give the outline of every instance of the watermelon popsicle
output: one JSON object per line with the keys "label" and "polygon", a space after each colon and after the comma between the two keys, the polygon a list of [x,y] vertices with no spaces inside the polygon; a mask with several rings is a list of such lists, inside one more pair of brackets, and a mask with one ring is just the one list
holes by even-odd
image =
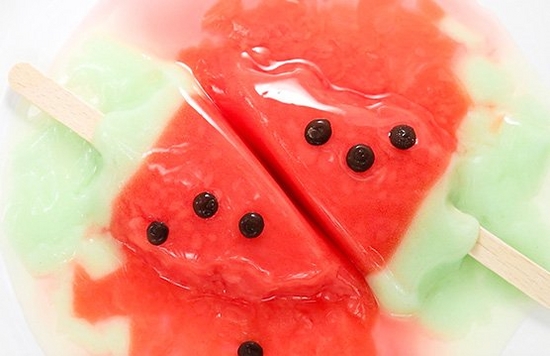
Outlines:
{"label": "watermelon popsicle", "polygon": [[[466,246],[462,246],[459,253],[456,255],[462,257],[467,251],[467,250]],[[478,231],[476,229],[471,229],[470,232]],[[457,237],[463,232],[459,231],[461,233],[456,233]],[[401,107],[396,104],[395,105],[398,109]],[[353,107],[353,102],[348,106]],[[473,239],[472,235],[470,235],[470,238]],[[412,281],[414,280],[414,276],[411,280]],[[344,103],[347,103],[345,102],[347,101],[343,100]],[[385,106],[390,106],[391,108],[391,105],[387,105]],[[466,221],[469,222],[471,222],[471,220]],[[310,86],[313,88],[314,88],[314,86]],[[341,95],[344,97],[345,97],[345,95]],[[477,226],[471,225],[475,227]],[[445,206],[442,207],[445,208]],[[397,256],[399,254],[398,252]],[[304,72],[303,70],[302,73]],[[349,99],[348,102],[349,104]],[[356,110],[359,111],[361,110]],[[470,242],[472,241],[471,239]],[[441,248],[440,251],[442,250]],[[283,67],[282,69],[284,69]],[[444,248],[443,250],[445,250]],[[401,310],[403,310],[402,308]],[[414,113],[414,110],[413,111]],[[303,138],[302,139],[303,141]]]}
{"label": "watermelon popsicle", "polygon": [[[217,119],[215,110],[191,84],[193,80],[182,71],[173,90],[163,89],[166,93],[181,92],[187,100],[147,156],[146,162],[115,201],[109,230],[113,237],[122,241],[128,248],[129,255],[121,276],[107,276],[104,281],[80,266],[75,269],[74,307],[76,315],[92,322],[103,319],[109,312],[127,313],[133,322],[131,354],[140,354],[144,349],[156,353],[162,351],[163,329],[154,341],[142,337],[152,313],[169,304],[166,328],[181,324],[189,324],[191,329],[180,330],[177,342],[167,333],[171,352],[202,352],[209,355],[236,349],[250,337],[256,334],[262,337],[262,347],[267,350],[303,350],[306,354],[313,347],[321,352],[337,344],[343,345],[348,352],[373,352],[372,342],[368,336],[376,314],[376,304],[365,282],[346,261],[329,249],[325,239],[313,230],[266,175],[234,134]],[[109,166],[126,167],[138,148],[124,143],[125,153],[105,149],[100,136],[92,140],[104,157],[102,169],[112,176]],[[296,328],[292,319],[302,316],[312,319],[312,327],[303,329],[300,345],[293,345],[291,337],[285,337],[288,345],[278,338]],[[140,288],[161,288],[163,292],[154,294],[158,307],[152,307],[147,299],[130,302],[127,295]],[[113,112],[100,122],[120,127],[122,119],[132,123],[136,119]],[[226,309],[241,315],[242,321],[233,326],[235,316],[218,316],[211,320],[209,314]],[[145,60],[138,75],[159,76],[149,62]],[[115,50],[113,54],[126,63],[133,61],[125,51]],[[198,346],[194,328],[202,329],[201,338],[214,340]],[[281,327],[260,324],[261,319],[281,320]],[[94,57],[99,49],[107,50],[108,44],[94,45]],[[97,221],[87,229],[101,230],[102,226]],[[174,304],[181,308],[182,314],[173,313]],[[102,68],[112,70],[116,66],[103,63]],[[218,340],[221,330],[228,336],[225,340]],[[110,130],[99,124],[103,135]],[[20,76],[16,81],[20,84],[28,80]],[[210,336],[202,322],[210,324]],[[277,206],[277,215],[268,215]],[[341,331],[334,334],[335,322]],[[151,189],[158,190],[158,194],[151,196]],[[123,306],[115,302],[124,297]],[[131,80],[121,75],[116,80]],[[62,98],[57,104],[66,108]],[[322,338],[323,330],[332,332]],[[175,201],[171,207],[166,205],[171,199]],[[199,296],[207,302],[194,301]],[[52,93],[50,82],[46,93]],[[214,166],[224,174],[216,174]],[[127,270],[140,271],[134,275]],[[64,95],[53,94],[58,99]],[[32,78],[42,79],[31,73]],[[94,180],[101,181],[100,174]]]}
{"label": "watermelon popsicle", "polygon": [[[457,131],[470,109],[484,105],[467,92],[457,73],[457,59],[464,50],[486,54],[482,43],[474,43],[477,35],[456,19],[446,17],[442,8],[427,2],[412,8],[399,1],[360,1],[357,6],[315,6],[315,2],[294,3],[267,1],[252,5],[245,2],[220,1],[206,12],[201,27],[206,34],[200,43],[181,49],[176,58],[190,66],[209,95],[219,107],[226,119],[315,222],[322,227],[365,275],[378,270],[393,255],[419,208],[437,182],[452,170],[452,154],[459,148]],[[477,221],[441,201],[442,215],[431,219],[462,221],[461,227],[450,233],[448,249],[459,262],[478,240]],[[541,281],[548,278],[548,272],[538,268],[535,273]],[[536,287],[534,293],[544,299],[549,293]],[[382,23],[392,23],[399,20],[400,26],[383,27]],[[472,254],[479,259],[483,258],[475,248]],[[540,285],[532,279],[525,286]]]}

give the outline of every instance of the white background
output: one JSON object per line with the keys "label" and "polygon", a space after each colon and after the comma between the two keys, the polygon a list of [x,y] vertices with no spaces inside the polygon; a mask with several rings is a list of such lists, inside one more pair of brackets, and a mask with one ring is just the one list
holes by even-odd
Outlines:
{"label": "white background", "polygon": [[[28,61],[41,68],[47,68],[54,56],[69,34],[96,1],[92,0],[0,0],[0,148],[9,135],[5,119],[12,107],[15,96],[7,90],[7,72],[12,65],[19,61]],[[478,2],[488,8],[506,27],[528,60],[550,89],[550,0],[479,0]],[[42,355],[27,327],[10,284],[3,259],[0,256],[0,355],[28,356]],[[505,352],[505,356],[520,355],[550,355],[550,312],[541,310],[524,323]]]}

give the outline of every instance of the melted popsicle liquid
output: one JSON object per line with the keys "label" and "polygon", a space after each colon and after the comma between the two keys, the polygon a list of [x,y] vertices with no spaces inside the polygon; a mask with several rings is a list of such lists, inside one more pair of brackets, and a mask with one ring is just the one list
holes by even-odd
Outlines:
{"label": "melted popsicle liquid", "polygon": [[[318,65],[331,83],[371,95],[397,93],[429,110],[456,139],[454,153],[448,155],[425,199],[416,206],[397,245],[388,249],[383,268],[367,276],[384,312],[411,319],[417,331],[404,327],[409,338],[400,340],[404,348],[415,342],[418,354],[453,352],[498,352],[527,303],[522,295],[465,255],[474,243],[479,223],[544,266],[550,268],[548,222],[543,218],[547,210],[548,110],[537,96],[531,82],[515,75],[518,64],[489,31],[456,12],[446,13],[429,1],[412,2],[334,1],[314,9],[331,15],[348,12],[347,16],[319,16],[298,28],[305,32],[290,30],[300,51],[305,40],[321,44],[301,52],[286,44],[289,36],[269,50],[276,56],[305,59]],[[42,280],[41,286],[58,301],[53,309],[61,332],[93,352],[122,354],[129,350],[139,353],[133,344],[147,333],[132,334],[131,319],[142,317],[129,311],[91,326],[92,317],[81,310],[75,320],[73,306],[81,296],[73,275],[75,263],[83,266],[92,279],[106,277],[131,261],[111,239],[107,231],[90,227],[107,225],[110,202],[125,180],[138,168],[141,156],[153,144],[181,99],[176,71],[147,59],[108,40],[81,40],[89,36],[115,36],[148,55],[153,54],[169,61],[206,49],[217,58],[243,50],[237,45],[270,47],[271,34],[256,39],[255,17],[238,17],[253,11],[276,22],[276,1],[247,1],[242,8],[231,8],[231,2],[211,2],[171,4],[162,1],[153,8],[143,2],[103,2],[88,21],[85,33],[58,67],[65,85],[108,114],[96,143],[105,157],[100,158],[96,151],[59,125],[31,115],[38,127],[14,153],[14,188],[6,220],[11,241],[27,268]],[[353,14],[357,5],[378,15],[364,22],[371,47],[364,50],[354,45],[359,41],[348,35],[358,22],[332,24]],[[400,323],[381,317],[381,322],[370,330],[380,354],[395,354],[401,345],[387,335]],[[312,31],[319,28],[337,34],[340,48],[322,47],[325,33]],[[202,28],[202,13],[207,13],[205,23],[224,34],[217,41],[205,42],[217,37]],[[373,54],[366,63],[353,61],[355,52]],[[428,71],[420,61],[416,72],[414,63],[422,58],[432,61]],[[206,83],[214,64],[202,71]],[[441,105],[440,97],[448,98],[454,105]],[[421,40],[424,34],[443,47]],[[106,295],[113,285],[107,285],[98,295]],[[216,14],[230,15],[217,23]],[[142,135],[136,135],[135,126],[143,127]],[[403,24],[394,33],[390,24]],[[362,70],[372,80],[364,80]],[[237,37],[234,43],[222,42]]]}

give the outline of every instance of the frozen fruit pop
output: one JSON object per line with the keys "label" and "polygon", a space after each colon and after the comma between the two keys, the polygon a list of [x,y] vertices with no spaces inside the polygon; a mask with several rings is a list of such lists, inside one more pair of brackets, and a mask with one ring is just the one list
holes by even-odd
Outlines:
{"label": "frozen fruit pop", "polygon": [[[468,99],[451,70],[451,59],[458,49],[451,39],[428,34],[439,30],[430,22],[422,19],[423,13],[409,15],[394,2],[363,1],[357,6],[342,7],[337,17],[332,7],[311,9],[306,2],[298,4],[284,1],[264,1],[249,9],[234,8],[222,1],[218,8],[212,8],[204,22],[205,31],[212,37],[197,46],[182,50],[178,58],[188,64],[229,122],[266,163],[312,216],[346,252],[364,274],[377,270],[390,258],[427,193],[445,170],[456,147],[455,131],[467,110]],[[403,18],[403,26],[388,29],[375,41],[367,35],[378,32],[373,26],[391,16]],[[307,138],[320,130],[309,125],[321,119],[332,134],[321,142],[312,142]],[[346,25],[340,23],[341,18],[359,18]],[[382,58],[392,58],[391,69],[385,67]],[[326,48],[331,42],[338,45],[337,51]],[[281,16],[274,16],[275,8],[279,9]],[[238,24],[239,31],[235,31],[231,24]],[[334,54],[328,57],[323,50]]]}
{"label": "frozen fruit pop", "polygon": [[[463,148],[458,144],[458,130],[470,109],[482,105],[467,89],[457,70],[457,60],[479,35],[451,17],[433,2],[422,2],[415,6],[399,1],[360,1],[357,5],[327,4],[315,6],[316,2],[261,1],[257,3],[218,1],[205,14],[201,23],[204,37],[181,49],[176,58],[190,66],[200,82],[222,112],[223,116],[248,144],[312,219],[327,232],[365,274],[379,270],[392,256],[422,204],[439,181],[444,180],[453,168],[452,157]],[[448,254],[459,263],[478,239],[478,220],[457,211],[441,202],[441,216],[434,215],[431,220],[453,220],[460,222],[447,243]],[[546,291],[538,290],[539,300],[547,295]],[[434,268],[443,260],[427,262]],[[538,269],[538,276],[548,275],[546,271]],[[155,28],[155,33],[162,33],[162,29]],[[539,285],[531,280],[528,285]]]}

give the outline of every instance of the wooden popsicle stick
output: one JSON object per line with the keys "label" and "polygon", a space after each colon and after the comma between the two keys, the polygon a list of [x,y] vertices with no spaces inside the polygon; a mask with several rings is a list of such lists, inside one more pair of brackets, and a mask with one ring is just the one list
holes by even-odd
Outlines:
{"label": "wooden popsicle stick", "polygon": [[49,115],[61,122],[87,141],[91,142],[96,127],[103,117],[102,113],[84,102],[73,94],[43,74],[27,63],[18,63],[10,71],[8,77],[9,83],[13,90],[20,94]]}
{"label": "wooden popsicle stick", "polygon": [[470,256],[520,290],[525,294],[545,307],[550,309],[550,272],[546,270],[510,246],[490,232],[483,228],[480,228],[479,237],[476,244],[469,253]]}
{"label": "wooden popsicle stick", "polygon": [[[41,109],[73,130],[85,140],[90,141],[99,122],[103,118],[103,114],[85,103],[28,64],[18,64],[10,71],[9,80],[11,87]],[[545,307],[550,308],[550,272],[541,267],[485,229],[481,226],[477,243],[469,253],[472,257],[530,297]]]}

